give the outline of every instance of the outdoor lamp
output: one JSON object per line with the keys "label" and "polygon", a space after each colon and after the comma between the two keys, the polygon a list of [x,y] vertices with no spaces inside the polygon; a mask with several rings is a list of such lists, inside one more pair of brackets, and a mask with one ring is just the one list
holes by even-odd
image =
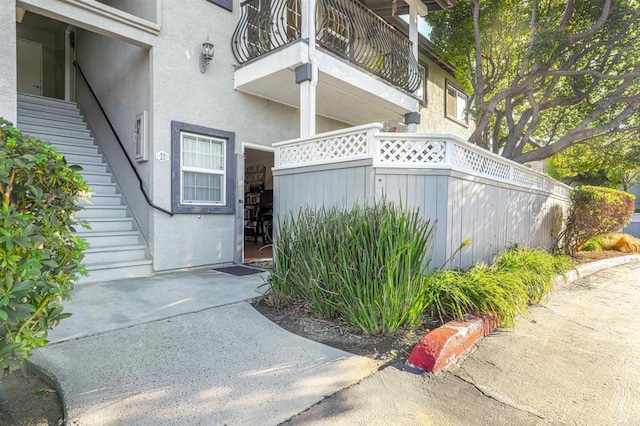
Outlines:
{"label": "outdoor lamp", "polygon": [[200,55],[200,69],[201,73],[205,73],[211,62],[214,56],[214,46],[210,40],[209,35],[207,35],[206,41],[202,45],[203,49]]}

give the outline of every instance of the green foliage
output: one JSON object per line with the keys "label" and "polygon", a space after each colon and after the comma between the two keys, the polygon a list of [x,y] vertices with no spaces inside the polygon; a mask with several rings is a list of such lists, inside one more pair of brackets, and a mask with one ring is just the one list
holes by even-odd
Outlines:
{"label": "green foliage", "polygon": [[603,138],[594,140],[588,144],[575,145],[549,159],[548,163],[550,175],[569,184],[582,184],[615,188],[621,188],[626,191],[632,186],[640,184],[640,144],[635,136],[631,135],[626,138]]}
{"label": "green foliage", "polygon": [[76,199],[89,191],[82,178],[55,149],[35,138],[28,138],[0,117],[0,194],[1,200],[0,227],[0,320],[2,325],[0,333],[0,368],[17,366],[21,358],[26,358],[30,350],[46,344],[47,331],[69,314],[63,313],[62,300],[68,298],[78,273],[85,272],[81,261],[86,243],[76,235],[74,214],[82,208],[76,205]]}
{"label": "green foliage", "polygon": [[417,211],[411,211],[388,202],[382,202],[373,206],[355,206],[349,211],[338,208],[313,210],[309,208],[302,209],[296,219],[292,216],[279,224],[275,258],[270,280],[272,294],[277,303],[283,304],[295,299],[301,300],[315,311],[326,317],[340,317],[371,334],[391,333],[402,326],[415,326],[426,307],[423,276],[428,272],[435,227],[420,217]]}
{"label": "green foliage", "polygon": [[577,251],[592,237],[618,231],[629,221],[633,214],[635,197],[625,192],[609,188],[589,186],[585,185],[574,189],[571,194],[571,206],[565,229],[558,236],[558,246],[562,245],[562,250],[568,254],[573,254]]}
{"label": "green foliage", "polygon": [[455,65],[456,76],[473,96],[469,111],[477,126],[468,140],[521,163],[545,159],[576,144],[589,143],[601,137],[614,138],[620,135],[637,139],[640,135],[640,81],[638,77],[640,58],[640,8],[637,0],[551,0],[528,2],[513,0],[461,0],[451,9],[428,14],[426,18],[432,27],[431,40],[440,51],[439,56]]}
{"label": "green foliage", "polygon": [[520,247],[514,247],[501,253],[492,265],[478,264],[467,271],[455,270],[442,270],[425,278],[427,290],[426,295],[428,304],[443,322],[450,318],[461,318],[468,313],[497,315],[503,327],[512,327],[517,316],[525,313],[528,303],[539,303],[552,289],[553,279],[556,275],[565,273],[573,264],[571,259],[565,256],[554,256],[545,251]]}
{"label": "green foliage", "polygon": [[599,252],[603,250],[602,243],[603,245],[603,238],[600,236],[593,236],[580,248],[584,251],[590,251]]}

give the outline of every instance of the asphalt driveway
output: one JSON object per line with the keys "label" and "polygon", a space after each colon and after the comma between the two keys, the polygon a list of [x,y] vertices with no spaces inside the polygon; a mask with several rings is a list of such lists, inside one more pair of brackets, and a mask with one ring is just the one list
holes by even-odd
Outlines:
{"label": "asphalt driveway", "polygon": [[531,306],[529,318],[519,318],[514,331],[495,332],[481,341],[474,350],[448,371],[435,375],[418,375],[392,367],[385,369],[360,383],[329,398],[305,412],[291,419],[290,424],[299,425],[495,425],[542,425],[551,424],[600,425],[640,425],[640,263],[631,263],[604,271],[561,287],[551,294],[546,306]]}

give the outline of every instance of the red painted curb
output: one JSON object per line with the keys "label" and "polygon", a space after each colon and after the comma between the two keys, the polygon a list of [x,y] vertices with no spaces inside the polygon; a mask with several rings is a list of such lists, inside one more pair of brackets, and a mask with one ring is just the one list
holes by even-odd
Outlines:
{"label": "red painted curb", "polygon": [[478,316],[465,316],[464,321],[451,321],[428,333],[414,348],[405,364],[408,366],[429,372],[436,372],[450,365],[461,355],[479,340],[497,328],[499,324],[497,317],[485,314]]}
{"label": "red painted curb", "polygon": [[[450,365],[461,355],[479,340],[497,328],[499,324],[497,317],[485,314],[478,316],[465,316],[464,321],[451,321],[428,333],[415,347],[404,365],[428,372],[436,372]],[[640,255],[629,255],[602,260],[578,266],[564,276],[558,276],[554,280],[557,285],[567,284],[602,270],[632,262],[640,261]]]}

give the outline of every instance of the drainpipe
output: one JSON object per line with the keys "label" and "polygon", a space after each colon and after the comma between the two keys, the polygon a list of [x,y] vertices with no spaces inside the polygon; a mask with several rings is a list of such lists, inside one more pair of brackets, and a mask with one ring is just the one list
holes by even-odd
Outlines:
{"label": "drainpipe", "polygon": [[316,49],[316,9],[315,0],[301,0],[302,28],[302,38],[308,41],[306,56],[306,61],[296,69],[296,83],[300,85],[300,137],[308,137],[316,134],[316,90],[318,79],[318,70],[315,53]]}

